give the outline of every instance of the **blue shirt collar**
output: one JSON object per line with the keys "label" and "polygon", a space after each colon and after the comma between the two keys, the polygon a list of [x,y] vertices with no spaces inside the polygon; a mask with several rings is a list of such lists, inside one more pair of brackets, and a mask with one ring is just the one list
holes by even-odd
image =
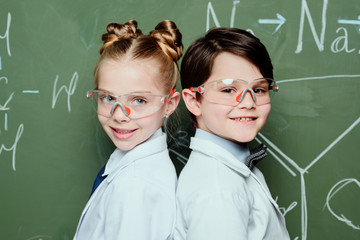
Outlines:
{"label": "blue shirt collar", "polygon": [[196,132],[194,137],[210,141],[226,149],[240,161],[245,164],[246,160],[250,153],[249,148],[245,145],[241,145],[225,139],[206,131],[205,131],[198,128],[197,127]]}

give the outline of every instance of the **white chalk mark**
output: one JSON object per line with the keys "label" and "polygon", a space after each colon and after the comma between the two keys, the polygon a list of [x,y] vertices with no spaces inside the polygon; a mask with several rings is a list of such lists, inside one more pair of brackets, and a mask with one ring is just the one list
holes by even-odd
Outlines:
{"label": "white chalk mark", "polygon": [[53,110],[55,107],[55,105],[57,101],[57,99],[62,90],[64,90],[67,94],[67,103],[69,113],[71,110],[70,99],[71,95],[73,95],[75,91],[77,82],[78,80],[78,76],[77,72],[74,72],[74,73],[70,82],[70,83],[69,87],[65,86],[66,85],[61,86],[59,90],[57,92],[57,84],[59,77],[59,75],[56,75],[56,77],[53,88],[52,108]]}
{"label": "white chalk mark", "polygon": [[217,18],[216,14],[212,5],[211,2],[209,2],[207,8],[207,12],[206,29],[206,33],[210,28],[210,13],[214,21],[216,27],[220,27],[220,24]]}
{"label": "white chalk mark", "polygon": [[307,18],[310,26],[310,28],[312,33],[316,44],[320,52],[324,50],[325,28],[326,30],[326,14],[328,2],[328,0],[324,0],[323,2],[322,19],[322,26],[320,35],[320,39],[316,32],[313,20],[311,16],[309,8],[306,0],[302,0],[301,14],[300,21],[299,31],[298,42],[297,48],[295,52],[296,54],[302,52],[303,34],[304,28],[305,14]]}
{"label": "white chalk mark", "polygon": [[[357,179],[351,178],[347,178],[349,179],[344,179],[335,184],[330,190],[327,196],[325,205],[324,208],[326,206],[332,215],[340,221],[351,227],[356,230],[360,230],[360,226],[358,224],[357,226],[355,225],[348,219],[342,214],[340,216],[334,212],[330,206],[330,201],[334,195],[340,191],[340,190],[346,186],[351,183],[355,183],[358,187],[360,187],[360,183]],[[353,207],[356,208],[356,206]]]}
{"label": "white chalk mark", "polygon": [[294,160],[293,160],[284,153],[273,143],[262,134],[260,132],[258,135],[267,142],[268,145],[275,150],[288,162],[295,168],[300,172],[301,169]]}
{"label": "white chalk mark", "polygon": [[8,117],[7,113],[5,113],[4,118],[4,130],[7,131],[8,129]]}
{"label": "white chalk mark", "polygon": [[[216,27],[221,27],[221,25],[217,17],[214,9],[211,2],[208,2],[207,8],[206,27],[206,33],[210,28],[210,15],[211,15]],[[233,2],[233,6],[231,11],[230,22],[230,27],[234,27],[235,22],[236,10],[237,5],[241,4],[239,0],[234,0]]]}
{"label": "white chalk mark", "polygon": [[22,93],[29,94],[38,94],[39,92],[39,90],[23,90]]}
{"label": "white chalk mark", "polygon": [[0,55],[0,70],[2,70],[2,66],[1,57]]}
{"label": "white chalk mark", "polygon": [[10,45],[9,35],[11,20],[11,14],[9,11],[7,19],[7,27],[5,32],[4,35],[0,35],[0,39],[6,39],[7,52],[9,56],[11,56]]}
{"label": "white chalk mark", "polygon": [[22,124],[20,124],[18,128],[18,130],[15,139],[14,144],[10,147],[9,148],[7,147],[3,144],[1,144],[0,149],[0,156],[3,150],[7,152],[13,151],[12,152],[12,167],[15,172],[16,170],[16,153],[17,145],[22,135],[24,129],[24,125]]}
{"label": "white chalk mark", "polygon": [[304,174],[304,172],[301,172],[301,219],[302,239],[305,240],[307,239],[307,228],[308,224],[307,215],[307,205],[306,190]]}
{"label": "white chalk mark", "polygon": [[360,117],[353,123],[339,136],[327,147],[303,170],[306,171],[310,168],[317,162],[330,150],[341,140],[354,128],[360,123]]}
{"label": "white chalk mark", "polygon": [[177,160],[178,160],[183,164],[185,165],[188,159],[182,155],[180,154],[176,151],[172,149],[169,149],[169,151],[173,153],[177,156]]}
{"label": "white chalk mark", "polygon": [[[291,170],[275,153],[269,148],[267,148],[267,151],[282,165],[291,175],[296,176],[296,173]],[[269,145],[270,146],[277,149],[277,148],[270,140],[266,138],[260,133],[259,134]],[[257,138],[254,139],[259,143],[261,143],[261,141]],[[285,155],[285,158],[289,158],[284,154],[282,155]],[[282,152],[278,149],[279,151],[277,152]]]}
{"label": "white chalk mark", "polygon": [[0,111],[3,111],[10,110],[9,106],[8,108],[7,106],[12,99],[14,94],[14,93],[15,92],[11,93],[9,97],[5,103],[4,105],[0,105]]}
{"label": "white chalk mark", "polygon": [[[0,111],[10,110],[11,109],[7,107],[7,106],[11,100],[14,94],[14,92],[12,93],[11,94],[5,103],[6,104],[0,105]],[[0,77],[0,83],[3,79],[5,81],[5,85],[6,83],[7,85],[8,81],[7,77],[3,76],[4,77]]]}
{"label": "white chalk mark", "polygon": [[315,80],[325,79],[338,78],[359,78],[360,76],[360,74],[355,74],[353,75],[336,75],[318,76],[308,77],[302,78],[298,78],[282,80],[276,81],[277,84],[292,82],[302,81]]}
{"label": "white chalk mark", "polygon": [[236,7],[239,3],[240,5],[240,1],[233,1],[233,7],[232,9],[230,23],[230,27],[234,27],[235,18],[236,12]]}
{"label": "white chalk mark", "polygon": [[276,24],[278,25],[274,31],[273,34],[277,32],[286,21],[286,20],[283,16],[278,13],[276,13],[277,19],[258,19],[258,23],[261,24]]}
{"label": "white chalk mark", "polygon": [[360,31],[360,14],[358,17],[358,20],[353,20],[339,19],[338,22],[340,24],[344,24],[355,25],[359,25],[358,31]]}
{"label": "white chalk mark", "polygon": [[49,235],[36,235],[38,236],[34,236],[30,238],[26,239],[27,240],[42,240],[49,239],[53,239],[53,237]]}

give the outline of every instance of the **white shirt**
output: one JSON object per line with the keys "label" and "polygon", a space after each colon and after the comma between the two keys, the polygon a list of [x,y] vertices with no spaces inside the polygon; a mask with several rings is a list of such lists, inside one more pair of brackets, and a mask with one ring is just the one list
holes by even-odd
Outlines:
{"label": "white shirt", "polygon": [[244,163],[227,150],[228,144],[223,142],[221,146],[212,142],[212,137],[208,140],[198,138],[198,129],[196,137],[192,138],[190,147],[192,152],[188,161],[181,173],[178,181],[177,194],[177,219],[174,236],[174,240],[241,240],[245,239],[254,240],[262,239],[273,240],[290,239],[285,225],[285,221],[276,203],[273,199],[266,184],[265,180],[260,170],[255,167],[252,172]]}
{"label": "white shirt", "polygon": [[118,239],[125,240],[171,240],[175,223],[176,208],[175,201],[176,177],[176,172],[172,162],[168,154],[166,142],[166,136],[159,129],[150,139],[127,152],[123,152],[118,149],[115,150],[108,161],[103,175],[108,175],[106,179],[100,184],[89,200],[82,213],[74,238],[74,240],[114,240]]}

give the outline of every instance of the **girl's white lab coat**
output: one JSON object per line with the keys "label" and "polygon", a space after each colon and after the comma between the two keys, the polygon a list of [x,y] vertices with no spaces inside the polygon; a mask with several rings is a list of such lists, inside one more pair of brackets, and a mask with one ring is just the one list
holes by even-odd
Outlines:
{"label": "girl's white lab coat", "polygon": [[152,138],[123,155],[121,151],[117,149],[111,156],[106,166],[104,175],[108,172],[108,176],[98,187],[89,200],[82,213],[74,239],[79,240],[115,240],[119,239],[124,240],[168,240],[172,238],[176,212],[175,198],[176,180],[176,172],[168,153],[165,134],[161,134],[161,137]]}
{"label": "girl's white lab coat", "polygon": [[230,240],[260,240],[264,239],[269,240],[277,240],[290,239],[285,225],[285,221],[276,203],[273,199],[266,184],[265,180],[260,170],[255,167],[252,173],[247,166],[233,156],[230,152],[218,145],[207,140],[196,138],[192,138],[190,148],[192,148],[192,152],[188,161],[181,173],[178,181],[177,194],[177,219],[174,236],[174,240],[219,240],[223,239]]}

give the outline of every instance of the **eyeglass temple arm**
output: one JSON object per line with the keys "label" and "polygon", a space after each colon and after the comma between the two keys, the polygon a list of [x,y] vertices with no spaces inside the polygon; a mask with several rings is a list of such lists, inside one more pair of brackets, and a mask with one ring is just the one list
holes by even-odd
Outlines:
{"label": "eyeglass temple arm", "polygon": [[169,98],[176,92],[176,90],[174,87],[169,94],[165,96],[162,97],[160,101],[162,102],[160,103],[166,103]]}
{"label": "eyeglass temple arm", "polygon": [[197,92],[201,94],[204,92],[204,87],[202,86],[198,86],[200,87],[191,87],[188,89],[192,92]]}

